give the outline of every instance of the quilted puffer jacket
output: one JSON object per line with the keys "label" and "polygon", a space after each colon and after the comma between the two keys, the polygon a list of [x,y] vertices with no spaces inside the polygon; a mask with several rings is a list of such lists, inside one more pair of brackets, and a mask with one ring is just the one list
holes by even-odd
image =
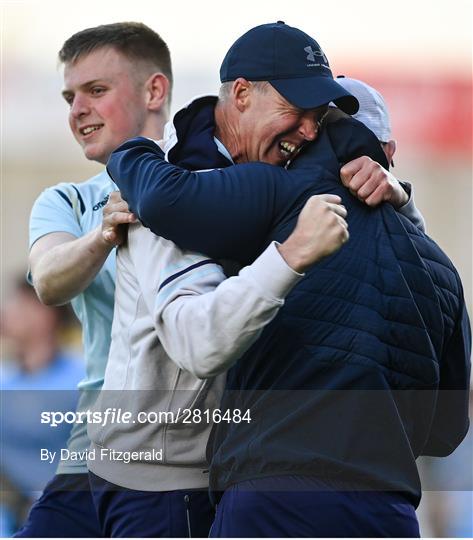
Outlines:
{"label": "quilted puffer jacket", "polygon": [[[373,210],[352,197],[340,184],[338,176],[339,165],[365,153],[383,163],[376,138],[357,136],[363,128],[350,119],[342,119],[327,127],[320,140],[295,162],[291,170],[295,183],[322,165],[325,172],[318,171],[312,194],[335,193],[341,196],[348,213],[350,240],[340,251],[313,267],[288,297],[285,305],[257,342],[229,372],[222,408],[250,409],[252,419],[250,423],[216,425],[210,447],[212,488],[221,490],[238,481],[276,475],[299,474],[339,480],[341,488],[385,490],[403,492],[416,506],[420,498],[420,484],[415,460],[420,454],[447,455],[461,442],[468,428],[468,395],[471,337],[460,278],[452,263],[437,245],[387,204]],[[299,209],[295,207],[272,231],[270,238],[283,241],[294,228]]]}

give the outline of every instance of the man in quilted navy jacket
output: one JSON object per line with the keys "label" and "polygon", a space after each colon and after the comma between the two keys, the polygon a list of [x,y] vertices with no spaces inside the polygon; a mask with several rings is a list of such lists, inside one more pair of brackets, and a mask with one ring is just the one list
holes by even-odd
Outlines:
{"label": "man in quilted navy jacket", "polygon": [[[339,252],[313,267],[288,297],[284,307],[247,353],[230,369],[221,409],[251,410],[251,422],[216,423],[209,445],[212,490],[222,492],[212,536],[418,536],[415,512],[421,490],[415,460],[420,455],[447,455],[461,442],[468,428],[468,396],[471,337],[460,278],[453,265],[437,245],[388,204],[372,209],[356,200],[338,181],[340,165],[365,154],[388,168],[388,163],[376,137],[357,121],[338,113],[329,113],[316,142],[306,147],[288,169],[253,163],[202,173],[185,172],[163,161],[163,154],[153,142],[140,139],[125,144],[114,153],[108,168],[138,216],[143,206],[154,204],[157,213],[143,216],[146,225],[189,249],[199,249],[215,257],[227,257],[233,248],[235,260],[244,264],[272,240],[284,241],[292,230],[306,198],[317,193],[337,193],[348,210],[350,240]],[[219,211],[226,197],[233,201],[239,190],[245,195],[238,198],[240,220],[234,227],[245,241],[232,244],[225,216]],[[203,167],[200,151],[194,161],[184,140],[174,153],[173,162]],[[209,136],[200,134],[201,147],[216,151],[212,129]],[[218,215],[217,226],[206,230],[210,217]],[[199,109],[199,124],[205,116],[204,106]],[[213,107],[209,105],[208,121],[213,122]],[[198,228],[199,240],[189,242]],[[186,223],[194,219],[192,235]]]}

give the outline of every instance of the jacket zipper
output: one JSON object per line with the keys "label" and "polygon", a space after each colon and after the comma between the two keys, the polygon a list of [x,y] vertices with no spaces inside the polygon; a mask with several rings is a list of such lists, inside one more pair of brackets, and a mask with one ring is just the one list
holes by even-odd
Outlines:
{"label": "jacket zipper", "polygon": [[192,538],[191,526],[190,519],[190,508],[189,504],[190,498],[189,500],[189,495],[185,494],[184,499],[186,510],[186,514],[188,533],[188,537],[191,538]]}

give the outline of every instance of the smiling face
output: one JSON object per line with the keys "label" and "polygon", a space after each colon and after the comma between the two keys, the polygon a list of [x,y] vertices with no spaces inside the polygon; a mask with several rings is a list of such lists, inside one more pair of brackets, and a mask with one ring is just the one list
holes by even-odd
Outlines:
{"label": "smiling face", "polygon": [[320,107],[316,109],[300,109],[292,105],[275,90],[271,85],[267,84],[262,91],[259,87],[252,89],[249,104],[240,119],[240,148],[245,161],[260,161],[276,165],[282,165],[295,156],[304,144],[315,139],[318,132],[319,122],[326,111],[327,107]]}
{"label": "smiling face", "polygon": [[112,151],[126,140],[143,133],[148,119],[148,112],[143,74],[139,70],[129,59],[111,47],[103,47],[81,57],[73,63],[66,63],[64,70],[64,84],[63,97],[70,106],[69,123],[74,136],[82,147],[85,155],[88,159],[106,163]]}

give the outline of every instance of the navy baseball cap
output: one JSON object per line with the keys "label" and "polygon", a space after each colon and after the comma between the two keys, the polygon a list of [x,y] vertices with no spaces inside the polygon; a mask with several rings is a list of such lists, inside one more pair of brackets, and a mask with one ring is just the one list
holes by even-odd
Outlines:
{"label": "navy baseball cap", "polygon": [[268,81],[290,104],[303,109],[312,109],[332,102],[343,111],[349,114],[357,113],[359,107],[358,100],[334,80],[327,58],[315,40],[300,30],[280,22],[257,26],[245,33],[231,46],[224,59],[220,69],[220,82],[232,81],[240,77],[253,81]]}

